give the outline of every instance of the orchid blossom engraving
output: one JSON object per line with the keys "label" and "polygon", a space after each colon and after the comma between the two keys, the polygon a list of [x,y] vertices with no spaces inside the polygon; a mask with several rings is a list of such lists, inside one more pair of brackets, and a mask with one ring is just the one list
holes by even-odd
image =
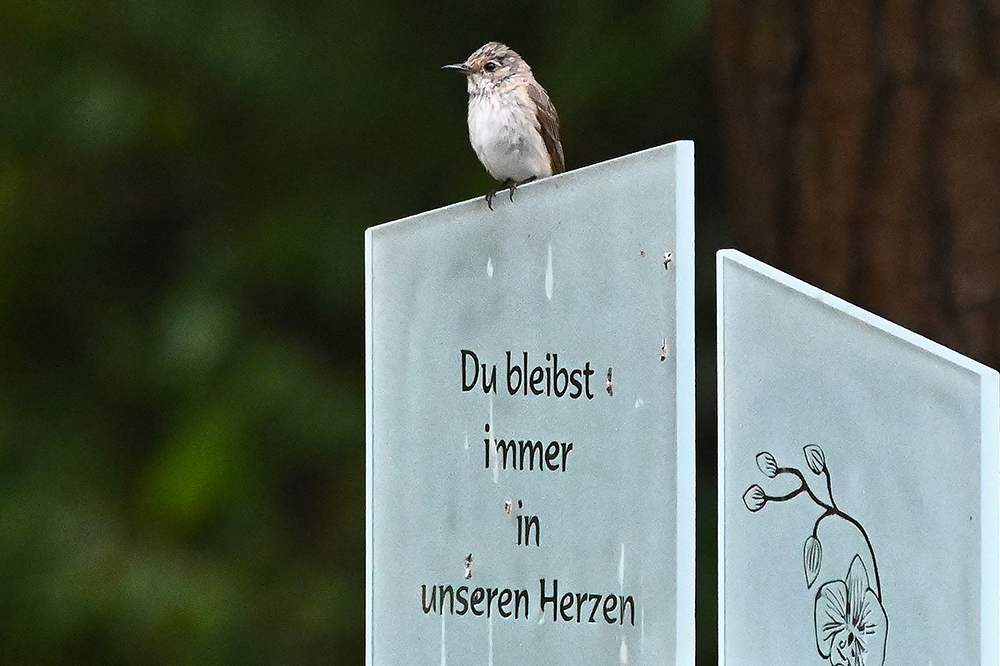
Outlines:
{"label": "orchid blossom engraving", "polygon": [[815,595],[814,626],[817,650],[821,658],[833,666],[884,666],[888,619],[882,601],[881,581],[876,557],[870,537],[859,521],[839,508],[833,496],[831,476],[823,450],[818,445],[808,445],[802,449],[806,465],[813,475],[824,477],[827,499],[821,498],[810,486],[800,468],[780,466],[772,454],[765,451],[758,454],[755,459],[758,468],[765,477],[772,479],[785,474],[795,477],[799,482],[794,489],[782,495],[770,495],[760,484],[753,484],[744,492],[743,501],[749,512],[760,512],[767,504],[788,501],[803,494],[822,510],[803,546],[803,567],[807,588],[811,589],[818,578],[823,562],[823,548],[818,529],[825,519],[840,518],[856,528],[866,544],[873,570],[871,579],[860,554],[854,554],[844,579],[825,581]]}
{"label": "orchid blossom engraving", "polygon": [[821,586],[816,596],[815,609],[815,632],[819,654],[833,666],[862,666],[883,664],[887,632],[887,617],[880,599],[870,587],[867,571],[860,557],[855,554],[845,579],[830,581]]}

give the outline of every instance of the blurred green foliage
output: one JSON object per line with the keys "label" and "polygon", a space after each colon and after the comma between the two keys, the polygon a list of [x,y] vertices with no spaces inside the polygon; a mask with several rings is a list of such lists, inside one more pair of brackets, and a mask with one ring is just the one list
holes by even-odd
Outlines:
{"label": "blurred green foliage", "polygon": [[492,184],[466,141],[464,80],[440,69],[492,38],[505,41],[525,55],[560,110],[569,169],[680,138],[695,138],[699,157],[699,233],[712,244],[721,219],[718,128],[710,86],[705,0],[474,3],[316,0],[9,0],[0,5],[0,664],[263,664],[362,663],[364,648],[364,447],[363,230],[368,226],[484,193]]}

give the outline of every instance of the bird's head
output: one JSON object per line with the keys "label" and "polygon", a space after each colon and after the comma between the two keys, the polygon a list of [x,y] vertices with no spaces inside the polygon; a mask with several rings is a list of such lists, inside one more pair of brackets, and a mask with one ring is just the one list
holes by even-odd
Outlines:
{"label": "bird's head", "polygon": [[530,72],[530,68],[518,54],[504,44],[497,42],[489,42],[478,49],[463,63],[446,65],[442,68],[463,72],[468,78],[470,92],[481,90],[498,85],[520,73]]}

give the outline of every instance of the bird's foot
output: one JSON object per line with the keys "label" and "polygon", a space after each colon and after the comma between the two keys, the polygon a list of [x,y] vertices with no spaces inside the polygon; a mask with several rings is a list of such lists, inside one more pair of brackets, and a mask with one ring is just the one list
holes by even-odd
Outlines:
{"label": "bird's foot", "polygon": [[497,194],[506,189],[511,191],[511,202],[513,190],[518,184],[512,179],[507,179],[486,194],[485,199],[491,212],[492,210],[492,201]]}
{"label": "bird's foot", "polygon": [[522,181],[518,181],[508,178],[488,193],[485,198],[490,210],[492,210],[492,201],[498,193],[504,190],[508,190],[510,200],[512,203],[514,192],[517,187],[531,182],[537,179],[537,176],[532,176]]}
{"label": "bird's foot", "polygon": [[520,186],[536,180],[538,176],[532,176],[519,182],[512,181],[508,179],[510,183],[509,190],[509,198],[512,203],[515,189]]}

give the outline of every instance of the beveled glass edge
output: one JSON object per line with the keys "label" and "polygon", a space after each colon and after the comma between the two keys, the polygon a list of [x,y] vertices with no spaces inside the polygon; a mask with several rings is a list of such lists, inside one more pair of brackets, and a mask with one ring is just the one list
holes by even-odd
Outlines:
{"label": "beveled glass edge", "polygon": [[724,249],[716,252],[716,330],[717,440],[717,566],[717,664],[724,666],[726,657],[725,642],[725,569],[724,564],[725,542],[725,507],[724,496],[725,446],[724,425],[725,421],[724,384],[725,378],[723,361],[724,337],[724,263],[728,255]]}
{"label": "beveled glass edge", "polygon": [[[982,375],[981,388],[982,439],[981,462],[981,486],[983,497],[981,523],[981,581],[982,585],[981,606],[982,610],[981,621],[982,650],[981,661],[982,666],[1000,666],[1000,406],[1000,375],[995,371]],[[988,637],[991,631],[994,637],[991,645]]]}
{"label": "beveled glass edge", "polygon": [[366,551],[365,562],[365,660],[366,666],[374,666],[373,618],[374,600],[373,562],[374,548],[373,503],[373,449],[374,439],[373,352],[374,336],[373,323],[374,273],[372,241],[373,229],[369,227],[364,234],[365,272],[365,455],[365,544]]}
{"label": "beveled glass edge", "polygon": [[667,145],[674,146],[675,184],[675,241],[677,246],[674,250],[677,271],[675,312],[676,368],[677,477],[676,492],[677,513],[676,572],[676,664],[693,666],[696,658],[695,620],[696,496],[695,332],[695,229],[694,186],[695,172],[694,145],[693,141],[680,141]]}

